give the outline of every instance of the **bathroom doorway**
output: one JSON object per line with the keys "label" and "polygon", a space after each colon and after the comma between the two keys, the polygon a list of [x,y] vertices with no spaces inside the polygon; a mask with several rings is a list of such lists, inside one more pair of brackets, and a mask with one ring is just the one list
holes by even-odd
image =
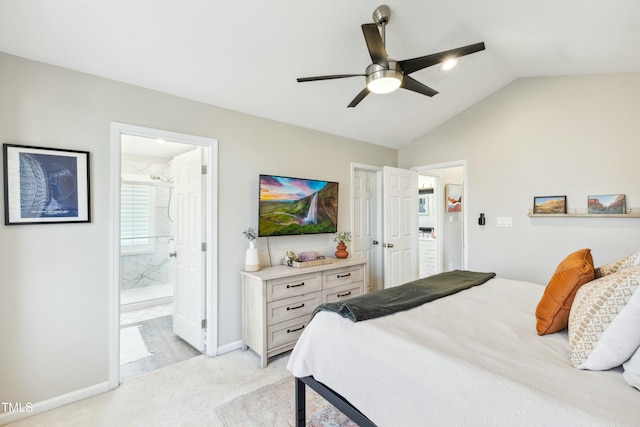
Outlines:
{"label": "bathroom doorway", "polygon": [[215,198],[217,186],[207,166],[215,156],[217,141],[208,139],[125,125],[113,124],[119,128],[112,132],[112,144],[118,143],[117,174],[119,178],[118,207],[113,216],[118,218],[118,227],[114,227],[118,242],[113,254],[118,273],[112,294],[114,302],[114,332],[116,345],[112,345],[110,382],[113,389],[119,382],[202,354],[216,355],[216,334],[206,326],[214,326],[215,322],[208,322],[210,318],[215,319],[215,299],[205,297],[214,294],[215,260],[215,244],[210,230],[214,229],[215,217],[207,214],[215,204],[209,199]]}
{"label": "bathroom doorway", "polygon": [[126,134],[121,137],[120,279],[120,349],[121,381],[146,372],[191,358],[201,354],[201,350],[192,346],[174,333],[174,292],[177,283],[176,270],[176,233],[178,229],[175,190],[176,164],[182,154],[202,150],[189,144]]}

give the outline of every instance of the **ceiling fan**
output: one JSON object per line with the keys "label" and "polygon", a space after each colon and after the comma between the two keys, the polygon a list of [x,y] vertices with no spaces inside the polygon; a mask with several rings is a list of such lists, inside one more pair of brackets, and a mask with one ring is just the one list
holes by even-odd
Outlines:
{"label": "ceiling fan", "polygon": [[374,23],[365,24],[361,26],[370,56],[373,63],[367,67],[364,74],[342,74],[297,78],[297,82],[304,82],[345,78],[362,76],[366,78],[366,86],[351,102],[347,107],[355,107],[371,92],[380,94],[389,93],[399,88],[404,88],[431,97],[437,94],[437,91],[412,78],[409,74],[440,63],[445,67],[453,68],[459,57],[471,54],[485,49],[484,42],[474,44],[416,58],[398,61],[389,58],[385,48],[385,27],[390,18],[390,10],[388,6],[382,5],[375,9],[373,15]]}

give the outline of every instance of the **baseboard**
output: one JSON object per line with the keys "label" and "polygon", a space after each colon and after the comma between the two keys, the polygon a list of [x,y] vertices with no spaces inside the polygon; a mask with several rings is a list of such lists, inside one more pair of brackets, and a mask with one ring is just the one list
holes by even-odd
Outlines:
{"label": "baseboard", "polygon": [[92,386],[39,402],[33,403],[31,405],[23,404],[21,406],[22,411],[0,413],[0,425],[3,425],[56,408],[90,397],[109,391],[109,382],[107,381]]}
{"label": "baseboard", "polygon": [[139,310],[152,307],[158,305],[162,305],[174,302],[173,301],[173,296],[167,297],[162,297],[154,299],[131,303],[121,305],[120,308],[121,313],[124,313],[136,310]]}
{"label": "baseboard", "polygon": [[240,340],[235,342],[221,346],[218,347],[218,352],[217,354],[219,355],[233,351],[241,348],[242,346],[242,341]]}

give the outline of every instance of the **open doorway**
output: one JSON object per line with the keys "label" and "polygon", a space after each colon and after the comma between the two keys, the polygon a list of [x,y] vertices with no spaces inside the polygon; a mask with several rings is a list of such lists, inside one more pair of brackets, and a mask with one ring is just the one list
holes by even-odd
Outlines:
{"label": "open doorway", "polygon": [[[468,268],[468,247],[467,240],[468,218],[466,206],[467,183],[466,160],[411,168],[419,173],[419,178],[425,183],[422,192],[428,202],[427,209],[430,215],[420,215],[421,234],[425,240],[421,241],[426,250],[422,255],[426,255],[427,249],[435,251],[434,258],[421,260],[423,268],[431,273],[431,262],[436,261],[435,272],[440,272]],[[448,186],[454,186],[460,188],[462,192],[460,209],[448,209],[446,199]],[[432,230],[435,240],[429,240]]]}
{"label": "open doorway", "polygon": [[[413,278],[419,278],[421,267],[423,276],[451,270],[468,268],[467,232],[468,222],[466,206],[467,178],[466,160],[411,168],[417,175],[415,191],[415,205],[413,209],[417,217],[415,230],[407,229],[415,243],[415,251],[418,256],[420,249],[435,251],[434,256],[421,265],[419,257],[415,256],[417,267]],[[388,242],[384,242],[385,206],[385,184],[382,178],[384,168],[375,166],[353,163],[351,167],[351,204],[352,210],[351,227],[354,240],[352,244],[354,257],[368,260],[367,269],[367,292],[391,286],[385,279],[389,268],[384,261],[383,250],[388,250]],[[462,209],[457,212],[446,212],[445,194],[447,184],[461,185],[462,189]],[[420,189],[419,179],[422,175],[424,184]],[[426,239],[419,246],[421,233]],[[407,214],[406,224],[413,223]],[[423,201],[422,212],[420,204],[421,196]]]}
{"label": "open doorway", "polygon": [[[125,380],[159,368],[183,361],[201,354],[200,342],[196,342],[195,347],[174,332],[174,318],[178,272],[176,238],[184,218],[179,217],[177,208],[176,177],[178,165],[185,154],[203,149],[192,145],[141,136],[122,134],[121,138],[120,279],[120,379]],[[204,301],[194,301],[199,305],[203,305]],[[201,215],[196,215],[197,219],[201,221]],[[204,281],[199,285],[204,289]]]}
{"label": "open doorway", "polygon": [[215,355],[217,351],[215,280],[216,275],[214,230],[216,221],[213,212],[217,195],[216,170],[207,165],[217,165],[217,141],[210,139],[115,123],[112,127],[112,169],[114,178],[113,205],[113,244],[112,313],[110,357],[110,384],[113,389],[123,380],[202,354]]}

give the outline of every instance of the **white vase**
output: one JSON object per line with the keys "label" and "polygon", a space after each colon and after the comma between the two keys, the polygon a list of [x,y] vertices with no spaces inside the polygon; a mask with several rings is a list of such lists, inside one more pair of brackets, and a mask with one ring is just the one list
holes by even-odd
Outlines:
{"label": "white vase", "polygon": [[258,251],[255,247],[255,243],[251,239],[249,248],[246,250],[245,265],[245,271],[256,271],[260,270],[259,256]]}

